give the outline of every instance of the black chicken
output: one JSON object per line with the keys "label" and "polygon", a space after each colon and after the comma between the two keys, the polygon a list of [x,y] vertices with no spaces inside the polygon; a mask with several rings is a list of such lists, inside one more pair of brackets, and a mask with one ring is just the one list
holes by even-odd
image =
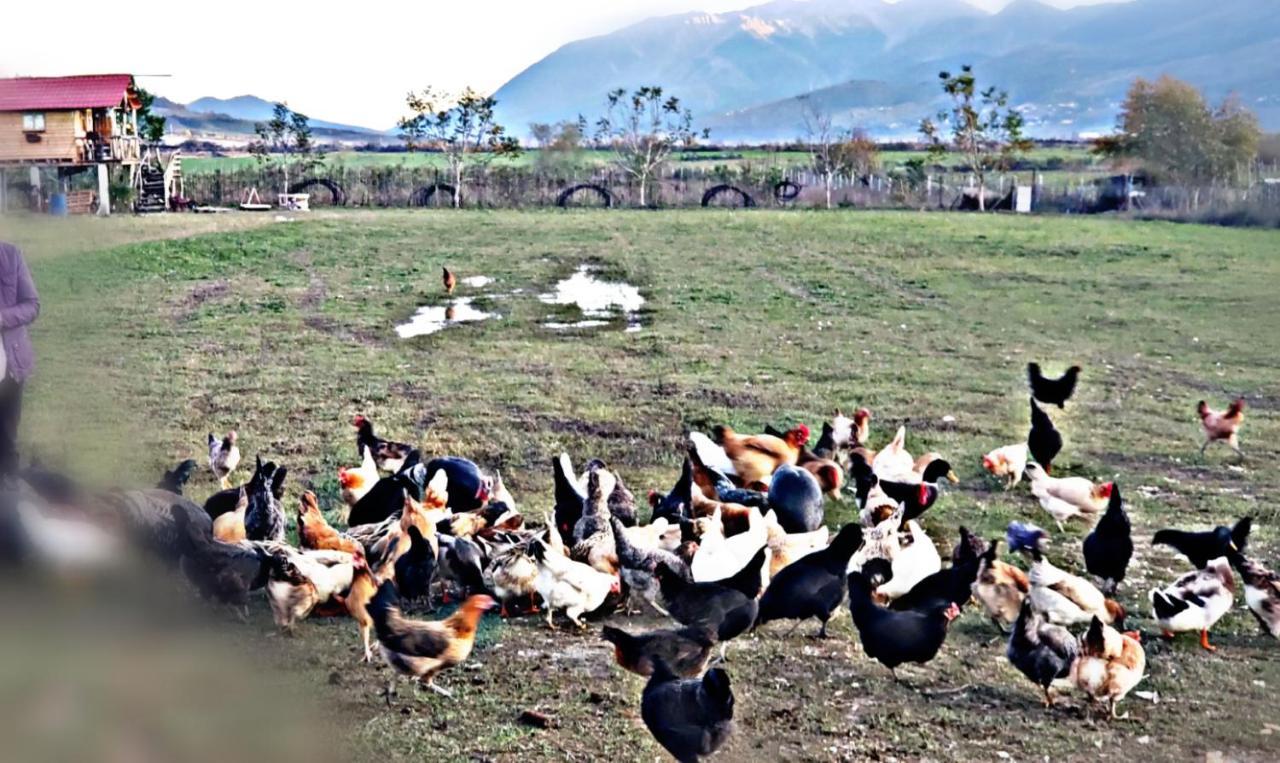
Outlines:
{"label": "black chicken", "polygon": [[1153,544],[1170,546],[1188,558],[1197,569],[1204,569],[1208,561],[1244,551],[1252,524],[1252,517],[1243,517],[1231,529],[1221,525],[1210,531],[1194,532],[1169,529],[1158,530],[1153,539]]}
{"label": "black chicken", "polygon": [[867,499],[871,490],[879,484],[879,480],[872,470],[870,464],[861,453],[853,452],[850,457],[848,476],[849,483],[853,486],[857,507],[865,508]]}
{"label": "black chicken", "polygon": [[1110,596],[1114,595],[1119,583],[1123,581],[1133,552],[1130,522],[1123,506],[1119,485],[1114,484],[1107,509],[1093,530],[1083,541],[1083,553],[1087,571],[1103,580],[1103,592]]}
{"label": "black chicken", "polygon": [[1046,405],[1056,405],[1061,409],[1065,407],[1065,402],[1072,396],[1081,370],[1080,366],[1071,366],[1061,378],[1053,379],[1047,378],[1042,375],[1040,366],[1033,362],[1028,364],[1027,371],[1030,389],[1033,397]]}
{"label": "black chicken", "polygon": [[739,572],[728,578],[712,582],[691,582],[665,564],[659,564],[656,571],[664,602],[672,617],[684,625],[703,625],[715,628],[718,640],[723,643],[745,632],[755,623],[758,612],[757,596],[761,588],[761,573],[766,557],[762,548]]}
{"label": "black chicken", "polygon": [[426,598],[429,603],[431,582],[434,576],[437,560],[433,547],[416,525],[411,525],[408,530],[411,543],[410,549],[396,560],[394,566],[396,586],[402,599],[410,601]]}
{"label": "black chicken", "polygon": [[211,527],[193,519],[185,506],[176,503],[170,510],[176,531],[181,570],[203,598],[240,608],[243,616],[247,616],[248,593],[266,585],[270,569],[270,556],[258,543],[230,544],[215,540],[211,535]]}
{"label": "black chicken", "polygon": [[618,628],[605,625],[602,631],[602,638],[614,645],[616,663],[627,670],[641,676],[651,676],[657,661],[665,662],[677,674],[684,677],[693,677],[701,674],[707,666],[711,651],[717,641],[714,629],[703,626],[690,626],[676,630],[659,630],[638,634],[631,634]]}
{"label": "black chicken", "polygon": [[406,493],[417,502],[422,500],[426,484],[426,467],[420,463],[412,463],[393,476],[379,479],[365,496],[360,499],[351,509],[348,519],[348,525],[352,527],[377,524],[393,516],[399,516],[404,506]]}
{"label": "black chicken", "polygon": [[254,480],[259,480],[261,484],[270,484],[275,472],[276,467],[274,461],[263,462],[260,456],[253,466],[253,473],[247,482],[218,492],[205,499],[205,510],[213,520],[227,513],[235,511],[242,490],[249,493]]}
{"label": "black chicken", "polygon": [[823,625],[817,635],[826,638],[829,618],[844,599],[846,591],[846,571],[850,559],[862,543],[862,529],[858,524],[851,523],[844,526],[827,547],[802,557],[783,568],[773,579],[760,600],[756,627],[774,620],[787,619],[801,621],[811,618],[818,618]]}
{"label": "black chicken", "polygon": [[1036,403],[1034,397],[1030,400],[1031,420],[1031,425],[1027,441],[1028,449],[1035,462],[1041,465],[1047,473],[1051,473],[1051,465],[1053,460],[1060,452],[1063,446],[1063,439],[1050,418]]}
{"label": "black chicken", "polygon": [[1033,610],[1030,599],[1024,599],[1007,645],[1006,655],[1010,662],[1029,679],[1042,688],[1046,708],[1052,704],[1051,685],[1054,680],[1067,677],[1078,652],[1078,646],[1075,637],[1064,627],[1050,623],[1040,614]]}
{"label": "black chicken", "polygon": [[268,481],[264,481],[260,456],[257,463],[259,467],[250,483],[247,491],[248,501],[244,522],[247,539],[251,541],[282,541],[285,537],[287,522],[281,503],[288,470],[283,467],[276,469],[272,472]]}
{"label": "black chicken", "polygon": [[648,496],[652,511],[651,522],[664,517],[672,524],[678,524],[681,519],[687,519],[691,517],[692,492],[695,488],[693,481],[693,466],[689,459],[685,458],[682,467],[681,476],[669,493],[663,494],[656,490],[651,490]]}
{"label": "black chicken", "polygon": [[882,608],[873,602],[871,584],[861,572],[853,572],[848,575],[849,603],[853,621],[859,632],[865,653],[891,670],[896,680],[896,668],[903,663],[926,663],[935,657],[945,640],[950,622],[959,615],[959,608],[953,602],[926,610],[895,611]]}
{"label": "black chicken", "polygon": [[554,482],[554,519],[556,528],[565,544],[570,545],[574,543],[573,531],[583,512],[586,499],[586,493],[579,484],[573,470],[572,463],[567,453],[562,453],[552,462]]}
{"label": "black chicken", "polygon": [[462,589],[461,598],[479,594],[493,595],[484,580],[483,573],[485,562],[481,549],[477,544],[467,539],[441,535],[439,539],[440,547],[440,565],[445,578],[454,582]]}
{"label": "black chicken", "polygon": [[187,459],[177,465],[174,469],[165,471],[161,479],[157,484],[156,489],[164,490],[180,496],[182,495],[186,485],[198,467],[197,462],[193,459]]}
{"label": "black chicken", "polygon": [[665,662],[658,660],[642,694],[641,716],[651,734],[679,763],[697,763],[701,758],[712,754],[725,744],[733,730],[734,699],[728,674],[721,668],[710,669],[701,679],[682,679]]}

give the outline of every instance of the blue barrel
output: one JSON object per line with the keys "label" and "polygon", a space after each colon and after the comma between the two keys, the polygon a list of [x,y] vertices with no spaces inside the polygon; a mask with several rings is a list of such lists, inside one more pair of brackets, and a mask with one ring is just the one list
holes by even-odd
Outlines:
{"label": "blue barrel", "polygon": [[63,193],[55,193],[50,195],[49,202],[49,214],[56,216],[68,216],[68,211],[67,196]]}

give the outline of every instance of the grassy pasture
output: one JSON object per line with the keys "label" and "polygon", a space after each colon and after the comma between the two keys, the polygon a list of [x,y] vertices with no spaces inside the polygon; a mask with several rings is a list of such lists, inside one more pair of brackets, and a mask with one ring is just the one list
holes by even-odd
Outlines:
{"label": "grassy pasture", "polygon": [[[290,505],[304,484],[336,506],[335,468],[354,462],[349,416],[366,411],[385,433],[500,468],[526,515],[536,519],[551,503],[550,459],[559,452],[608,460],[636,492],[669,488],[678,473],[682,432],[727,421],[743,431],[802,420],[814,427],[836,407],[870,406],[877,445],[905,422],[912,452],[941,451],[963,478],[925,517],[926,531],[948,550],[960,523],[995,538],[1013,517],[1052,526],[1023,486],[1007,494],[983,477],[980,454],[1026,435],[1025,362],[1036,358],[1053,374],[1074,361],[1086,367],[1077,399],[1054,417],[1068,442],[1060,463],[1070,472],[1119,482],[1127,498],[1139,550],[1120,596],[1147,637],[1150,701],[1130,697],[1127,722],[1097,720],[1075,698],[1046,713],[1033,689],[1005,660],[993,627],[972,611],[956,622],[941,656],[927,667],[905,671],[914,689],[899,685],[860,652],[846,612],[823,643],[781,624],[732,644],[728,666],[737,692],[739,730],[724,760],[958,759],[1187,760],[1217,749],[1232,759],[1274,761],[1280,748],[1275,718],[1280,648],[1238,607],[1216,629],[1217,655],[1204,655],[1188,636],[1169,646],[1154,639],[1145,592],[1180,573],[1185,563],[1145,542],[1161,525],[1209,526],[1249,512],[1259,519],[1252,552],[1279,565],[1279,338],[1280,233],[1113,220],[899,213],[709,212],[327,212],[278,223],[272,215],[3,221],[29,254],[44,300],[35,338],[42,362],[27,408],[26,439],[56,462],[75,459],[100,477],[147,485],[178,457],[201,457],[205,432],[236,426],[247,457],[259,451],[291,467]],[[660,754],[638,721],[641,681],[612,666],[609,651],[593,634],[550,633],[540,620],[489,620],[472,661],[480,667],[445,676],[457,698],[400,695],[403,710],[388,711],[379,695],[387,669],[358,665],[355,629],[346,621],[312,622],[280,649],[281,665],[335,707],[361,758],[652,760]],[[563,333],[540,325],[562,315],[535,298],[584,262],[639,287],[647,302],[638,334],[609,328]],[[488,288],[458,290],[501,317],[403,341],[392,330],[422,304],[444,304],[437,276],[443,263],[459,273],[497,278]],[[1199,460],[1194,404],[1247,397],[1243,466],[1218,450]],[[1077,569],[1083,527],[1055,535],[1051,559]],[[549,713],[557,726],[536,731],[515,722],[524,708]],[[270,617],[260,604],[244,639],[267,644]],[[855,514],[851,503],[828,506],[833,527]],[[191,492],[201,499],[214,485],[203,472]],[[648,618],[614,617],[634,627]]]}

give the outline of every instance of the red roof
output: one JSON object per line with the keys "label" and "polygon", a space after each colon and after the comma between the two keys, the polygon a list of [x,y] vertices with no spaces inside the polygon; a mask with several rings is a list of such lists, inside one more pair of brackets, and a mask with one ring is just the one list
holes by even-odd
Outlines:
{"label": "red roof", "polygon": [[106,74],[60,77],[39,77],[0,79],[0,112],[36,110],[62,110],[92,108],[107,108],[119,105],[131,87],[132,77],[127,74]]}

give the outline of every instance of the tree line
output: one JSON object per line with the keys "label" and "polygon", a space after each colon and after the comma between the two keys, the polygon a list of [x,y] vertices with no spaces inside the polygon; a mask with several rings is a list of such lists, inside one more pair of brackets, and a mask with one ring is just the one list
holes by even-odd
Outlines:
{"label": "tree line", "polygon": [[[1126,170],[1143,172],[1156,182],[1183,186],[1237,182],[1241,168],[1254,161],[1264,138],[1256,117],[1235,97],[1211,108],[1197,88],[1168,76],[1152,81],[1139,78],[1131,86],[1117,118],[1115,133],[1095,140],[1093,150]],[[584,149],[608,150],[612,165],[636,184],[640,206],[650,203],[650,188],[676,151],[695,148],[710,132],[696,129],[692,112],[659,86],[643,86],[629,92],[619,88],[605,95],[602,113],[592,122],[583,116],[556,124],[536,123],[528,127],[536,149],[535,170],[557,172],[579,164]],[[959,157],[959,166],[974,178],[977,208],[986,209],[989,178],[1012,167],[1031,147],[1024,118],[1002,88],[980,85],[972,66],[964,65],[958,72],[940,71],[939,81],[946,105],[938,113],[922,120],[917,130],[935,164],[947,153]],[[497,157],[518,155],[524,148],[497,119],[497,99],[468,88],[455,95],[431,88],[406,96],[407,114],[397,125],[406,150],[435,150],[443,156],[454,187],[453,204],[460,207],[469,169],[483,166]],[[878,145],[861,130],[840,127],[833,112],[807,96],[801,98],[803,145],[809,153],[810,170],[823,181],[826,207],[833,206],[832,190],[838,177],[867,177],[879,169]],[[304,174],[324,161],[312,141],[308,118],[280,103],[269,121],[256,125],[257,136],[249,151],[263,163],[297,168]],[[922,182],[927,170],[923,159],[912,159],[905,165],[908,183]]]}

